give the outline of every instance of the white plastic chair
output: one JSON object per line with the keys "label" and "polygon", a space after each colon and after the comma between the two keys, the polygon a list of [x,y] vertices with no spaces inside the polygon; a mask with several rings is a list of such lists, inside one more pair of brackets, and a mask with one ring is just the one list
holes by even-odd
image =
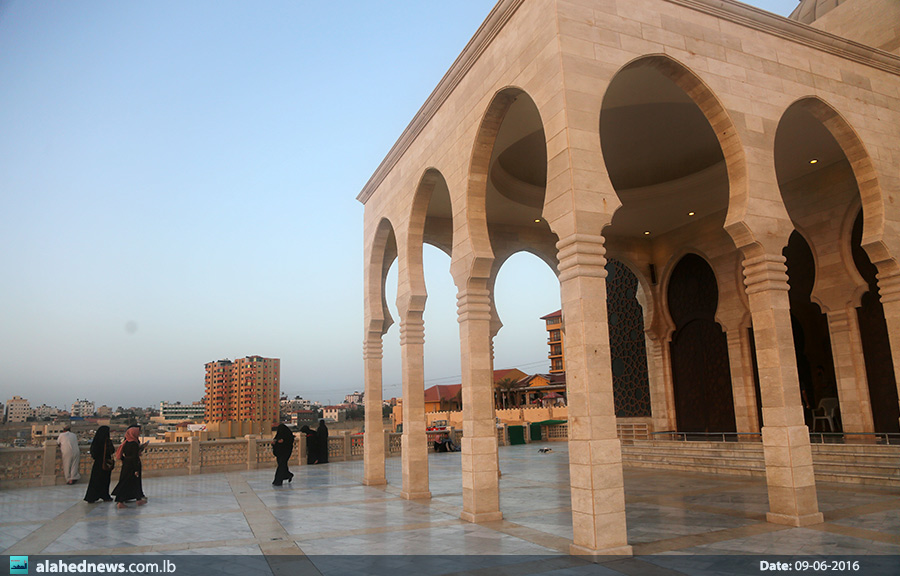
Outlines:
{"label": "white plastic chair", "polygon": [[827,422],[831,432],[835,432],[834,420],[835,412],[839,405],[839,400],[836,398],[824,398],[820,400],[818,407],[813,412],[814,423],[813,424],[813,430],[815,430],[817,421],[822,420]]}

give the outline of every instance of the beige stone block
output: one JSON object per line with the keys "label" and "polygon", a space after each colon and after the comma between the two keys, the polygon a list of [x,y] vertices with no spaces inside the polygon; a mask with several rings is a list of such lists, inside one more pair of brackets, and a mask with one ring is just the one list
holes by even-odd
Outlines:
{"label": "beige stone block", "polygon": [[791,516],[797,516],[798,512],[797,503],[793,489],[769,482],[768,489],[769,508],[772,513]]}
{"label": "beige stone block", "polygon": [[598,527],[596,538],[596,549],[603,550],[619,548],[627,545],[626,520],[625,510],[617,512],[613,512],[597,515],[595,523]]}
{"label": "beige stone block", "polygon": [[594,526],[594,516],[588,513],[577,511],[573,504],[572,516],[573,520],[573,541],[576,545],[591,549],[596,549],[597,536]]}

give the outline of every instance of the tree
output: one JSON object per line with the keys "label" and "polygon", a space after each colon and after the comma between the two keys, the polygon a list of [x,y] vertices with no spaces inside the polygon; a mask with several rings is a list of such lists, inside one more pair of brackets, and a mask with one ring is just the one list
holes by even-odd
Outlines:
{"label": "tree", "polygon": [[511,396],[514,401],[516,407],[518,407],[517,395],[512,393],[517,385],[517,379],[506,377],[498,381],[496,385],[498,390],[500,391],[498,404],[498,408],[508,408],[511,403]]}

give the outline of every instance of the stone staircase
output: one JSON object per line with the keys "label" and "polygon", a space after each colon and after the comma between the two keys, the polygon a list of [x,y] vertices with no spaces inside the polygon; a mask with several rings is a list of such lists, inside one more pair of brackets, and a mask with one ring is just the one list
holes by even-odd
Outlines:
{"label": "stone staircase", "polygon": [[[623,461],[626,466],[634,468],[649,468],[720,474],[765,477],[763,447],[758,441],[735,442],[645,440],[622,440]],[[900,487],[900,445],[850,444],[812,444],[813,462],[817,481],[865,484],[896,487]]]}

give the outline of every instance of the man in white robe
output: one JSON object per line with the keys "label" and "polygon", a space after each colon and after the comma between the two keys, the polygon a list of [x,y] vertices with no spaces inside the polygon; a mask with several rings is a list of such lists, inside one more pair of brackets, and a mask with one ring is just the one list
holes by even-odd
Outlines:
{"label": "man in white robe", "polygon": [[80,474],[79,470],[80,464],[80,453],[77,436],[71,432],[70,427],[66,427],[63,432],[58,436],[58,442],[62,458],[62,465],[63,471],[67,484],[73,484],[80,479]]}

